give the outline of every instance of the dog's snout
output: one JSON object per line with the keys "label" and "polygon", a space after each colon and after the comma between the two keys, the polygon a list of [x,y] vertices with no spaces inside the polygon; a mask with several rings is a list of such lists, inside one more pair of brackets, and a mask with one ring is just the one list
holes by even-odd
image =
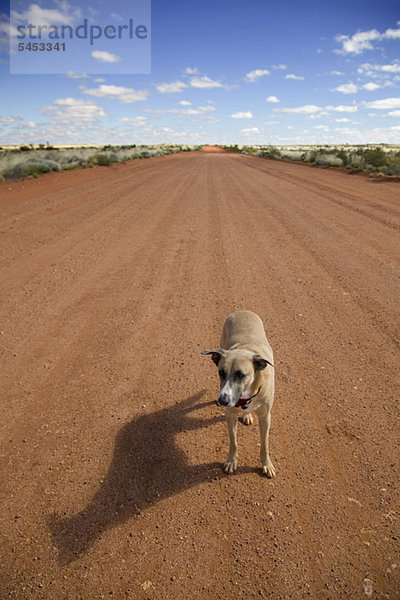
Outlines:
{"label": "dog's snout", "polygon": [[229,403],[229,395],[225,393],[220,393],[218,397],[218,402],[220,405],[227,406]]}

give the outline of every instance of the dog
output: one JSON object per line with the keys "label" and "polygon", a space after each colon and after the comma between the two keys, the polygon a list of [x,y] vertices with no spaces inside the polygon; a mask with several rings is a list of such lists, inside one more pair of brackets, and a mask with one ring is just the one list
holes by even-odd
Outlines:
{"label": "dog", "polygon": [[226,473],[233,474],[237,468],[238,451],[237,446],[237,424],[239,415],[243,415],[243,421],[247,426],[253,423],[252,412],[257,415],[259,423],[261,446],[260,456],[263,474],[269,478],[275,477],[275,470],[269,455],[269,433],[274,395],[274,376],[273,353],[266,336],[262,320],[258,315],[251,311],[245,310],[239,310],[229,315],[224,323],[220,343],[221,347],[215,350],[205,350],[200,354],[211,355],[213,362],[217,365],[220,379],[220,391],[218,397],[217,404],[226,408],[226,419],[229,437],[229,447],[228,456],[223,468]]}

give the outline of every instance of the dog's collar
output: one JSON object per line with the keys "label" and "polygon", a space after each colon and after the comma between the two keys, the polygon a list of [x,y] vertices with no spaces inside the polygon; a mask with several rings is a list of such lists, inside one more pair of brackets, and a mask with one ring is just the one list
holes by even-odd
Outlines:
{"label": "dog's collar", "polygon": [[262,386],[260,386],[255,394],[249,398],[240,398],[235,407],[239,408],[246,409],[254,397],[256,397],[260,391],[261,387]]}

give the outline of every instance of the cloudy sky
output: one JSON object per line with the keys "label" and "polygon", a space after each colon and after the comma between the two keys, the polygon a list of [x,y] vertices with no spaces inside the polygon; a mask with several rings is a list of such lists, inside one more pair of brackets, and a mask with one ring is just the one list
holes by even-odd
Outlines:
{"label": "cloudy sky", "polygon": [[[9,49],[10,13],[8,2],[0,1],[0,144],[45,143],[207,143],[301,144],[346,143],[400,143],[400,3],[396,0],[313,0],[273,2],[269,0],[251,0],[244,2],[233,0],[152,0],[149,38],[151,42],[151,74],[132,74],[140,69],[136,61],[138,44],[120,46],[114,39],[100,40],[92,47],[87,40],[80,46],[79,57],[61,74],[10,74],[10,53]],[[12,0],[11,42],[16,42],[16,26],[25,22],[78,27],[86,16],[92,24],[108,24],[116,28],[134,12],[135,0],[97,0],[82,7],[74,0]]]}

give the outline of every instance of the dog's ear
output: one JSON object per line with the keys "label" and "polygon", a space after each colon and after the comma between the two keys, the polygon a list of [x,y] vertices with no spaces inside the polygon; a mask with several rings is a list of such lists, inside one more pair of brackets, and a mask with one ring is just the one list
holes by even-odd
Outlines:
{"label": "dog's ear", "polygon": [[224,350],[222,349],[218,349],[216,350],[206,350],[201,352],[202,355],[207,355],[211,354],[213,362],[218,366],[220,360],[222,355],[224,354]]}
{"label": "dog's ear", "polygon": [[266,359],[264,359],[261,355],[257,354],[256,353],[253,357],[253,361],[254,369],[257,370],[264,370],[267,366],[268,364],[272,366],[273,367],[274,366],[271,362]]}

